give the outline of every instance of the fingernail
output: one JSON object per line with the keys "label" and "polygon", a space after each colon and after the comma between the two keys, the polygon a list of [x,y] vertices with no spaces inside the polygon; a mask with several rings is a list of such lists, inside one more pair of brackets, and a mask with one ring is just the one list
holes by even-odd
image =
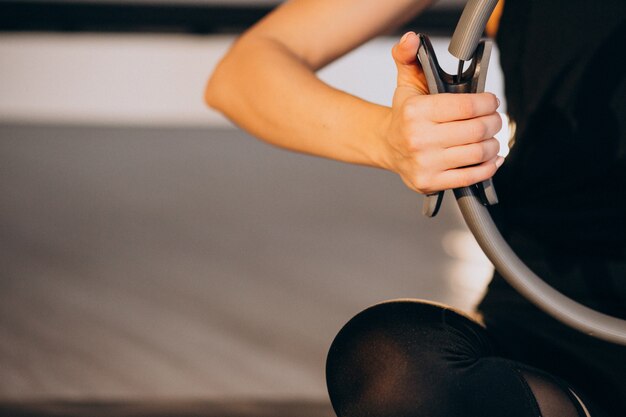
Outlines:
{"label": "fingernail", "polygon": [[497,97],[496,96],[497,104],[497,108],[499,108],[501,103],[499,98]]}
{"label": "fingernail", "polygon": [[498,157],[495,162],[496,166],[499,168],[503,163],[505,159],[501,156],[498,156]]}
{"label": "fingernail", "polygon": [[415,33],[411,31],[403,35],[400,41],[400,43],[402,43],[406,41],[410,35],[414,34]]}

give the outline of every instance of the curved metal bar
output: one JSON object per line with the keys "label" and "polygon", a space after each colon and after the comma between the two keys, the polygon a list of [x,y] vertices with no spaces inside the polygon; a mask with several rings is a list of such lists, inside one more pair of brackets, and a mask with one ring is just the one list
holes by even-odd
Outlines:
{"label": "curved metal bar", "polygon": [[457,202],[466,223],[482,249],[498,271],[513,288],[538,307],[556,319],[573,328],[594,337],[610,342],[626,346],[626,321],[600,313],[568,298],[546,283],[523,263],[503,238],[486,208],[471,188],[466,187],[453,190]]}

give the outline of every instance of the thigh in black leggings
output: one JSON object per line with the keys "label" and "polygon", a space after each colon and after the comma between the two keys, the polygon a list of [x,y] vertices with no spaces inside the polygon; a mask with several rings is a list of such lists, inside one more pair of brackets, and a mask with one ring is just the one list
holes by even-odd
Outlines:
{"label": "thigh in black leggings", "polygon": [[518,362],[499,357],[493,348],[486,330],[477,322],[456,311],[441,305],[413,300],[398,300],[377,305],[363,311],[346,324],[336,337],[330,349],[326,365],[328,389],[335,412],[340,417],[597,417],[601,417],[578,392],[561,379]]}

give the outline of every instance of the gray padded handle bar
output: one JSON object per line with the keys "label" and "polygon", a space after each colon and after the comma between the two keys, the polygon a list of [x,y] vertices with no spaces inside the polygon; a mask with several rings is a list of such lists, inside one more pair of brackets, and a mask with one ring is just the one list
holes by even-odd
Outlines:
{"label": "gray padded handle bar", "polygon": [[467,61],[471,59],[479,42],[488,20],[497,4],[498,0],[469,0],[466,5],[463,11],[454,33],[448,49],[451,54],[460,60]]}

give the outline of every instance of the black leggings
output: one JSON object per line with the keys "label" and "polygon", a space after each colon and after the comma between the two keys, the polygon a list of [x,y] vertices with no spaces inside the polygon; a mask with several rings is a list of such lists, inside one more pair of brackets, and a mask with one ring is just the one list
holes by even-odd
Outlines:
{"label": "black leggings", "polygon": [[571,417],[601,416],[578,391],[559,378],[529,366],[497,356],[486,329],[475,321],[445,306],[414,300],[399,300],[376,305],[365,310],[348,322],[336,337],[329,351],[326,368],[328,390],[336,414],[340,417]]}

